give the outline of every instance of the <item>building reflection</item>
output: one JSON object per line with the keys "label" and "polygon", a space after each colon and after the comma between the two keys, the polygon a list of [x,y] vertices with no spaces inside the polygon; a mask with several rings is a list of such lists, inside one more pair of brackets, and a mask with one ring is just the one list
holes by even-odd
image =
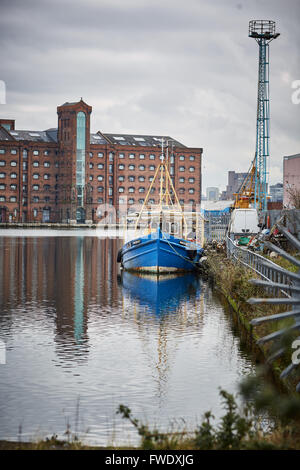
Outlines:
{"label": "building reflection", "polygon": [[115,239],[99,239],[95,237],[28,237],[2,237],[0,241],[0,310],[5,313],[5,325],[13,324],[14,315],[20,315],[24,311],[30,310],[33,316],[27,320],[31,322],[38,320],[40,327],[54,325],[54,336],[57,354],[61,360],[83,360],[87,358],[88,352],[88,308],[90,303],[98,304],[100,308],[118,303],[120,295],[117,284],[118,268],[116,258],[120,243]]}

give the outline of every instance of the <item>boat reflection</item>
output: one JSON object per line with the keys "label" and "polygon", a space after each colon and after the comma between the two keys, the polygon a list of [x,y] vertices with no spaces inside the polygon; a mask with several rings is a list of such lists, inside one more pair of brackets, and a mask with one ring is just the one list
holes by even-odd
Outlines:
{"label": "boat reflection", "polygon": [[200,298],[201,294],[201,281],[199,277],[193,273],[183,274],[166,274],[162,276],[131,273],[127,271],[123,271],[121,275],[121,281],[124,299],[136,300],[141,307],[145,307],[149,313],[160,316],[172,313],[177,313],[181,305],[187,301]]}

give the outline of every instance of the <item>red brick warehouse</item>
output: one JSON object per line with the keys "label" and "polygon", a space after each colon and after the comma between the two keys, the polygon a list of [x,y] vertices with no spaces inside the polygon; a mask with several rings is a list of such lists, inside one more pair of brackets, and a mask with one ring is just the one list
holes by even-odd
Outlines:
{"label": "red brick warehouse", "polygon": [[[181,204],[192,204],[193,211],[201,201],[201,170],[202,148],[189,148],[168,136],[133,135],[113,133],[90,133],[90,117],[93,109],[82,100],[75,103],[66,103],[57,108],[58,120],[58,127],[42,131],[15,130],[15,120],[0,119],[0,222],[25,222],[90,223],[98,221],[97,206],[105,203],[115,207],[118,212],[126,196],[128,205],[138,205],[143,203],[157,166],[160,162],[162,136],[170,142],[170,173]],[[153,187],[149,203],[158,203],[159,183]]]}

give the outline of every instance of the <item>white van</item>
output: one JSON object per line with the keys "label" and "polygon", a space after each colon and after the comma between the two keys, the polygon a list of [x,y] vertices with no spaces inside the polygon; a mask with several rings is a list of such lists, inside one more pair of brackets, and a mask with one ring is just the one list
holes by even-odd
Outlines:
{"label": "white van", "polygon": [[257,210],[253,208],[246,209],[235,209],[232,211],[231,218],[229,223],[228,232],[228,236],[233,240],[238,237],[243,236],[252,236],[256,234],[260,231],[258,215]]}

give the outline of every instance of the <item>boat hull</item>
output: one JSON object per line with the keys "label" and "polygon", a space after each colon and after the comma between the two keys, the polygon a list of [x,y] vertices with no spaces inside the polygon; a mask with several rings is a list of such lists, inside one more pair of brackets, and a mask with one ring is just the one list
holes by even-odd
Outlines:
{"label": "boat hull", "polygon": [[198,245],[192,244],[186,240],[180,239],[164,233],[159,230],[158,231],[131,241],[124,245],[121,252],[120,260],[124,269],[128,270],[155,273],[164,273],[193,271],[197,269],[199,260],[203,252],[202,248]]}

